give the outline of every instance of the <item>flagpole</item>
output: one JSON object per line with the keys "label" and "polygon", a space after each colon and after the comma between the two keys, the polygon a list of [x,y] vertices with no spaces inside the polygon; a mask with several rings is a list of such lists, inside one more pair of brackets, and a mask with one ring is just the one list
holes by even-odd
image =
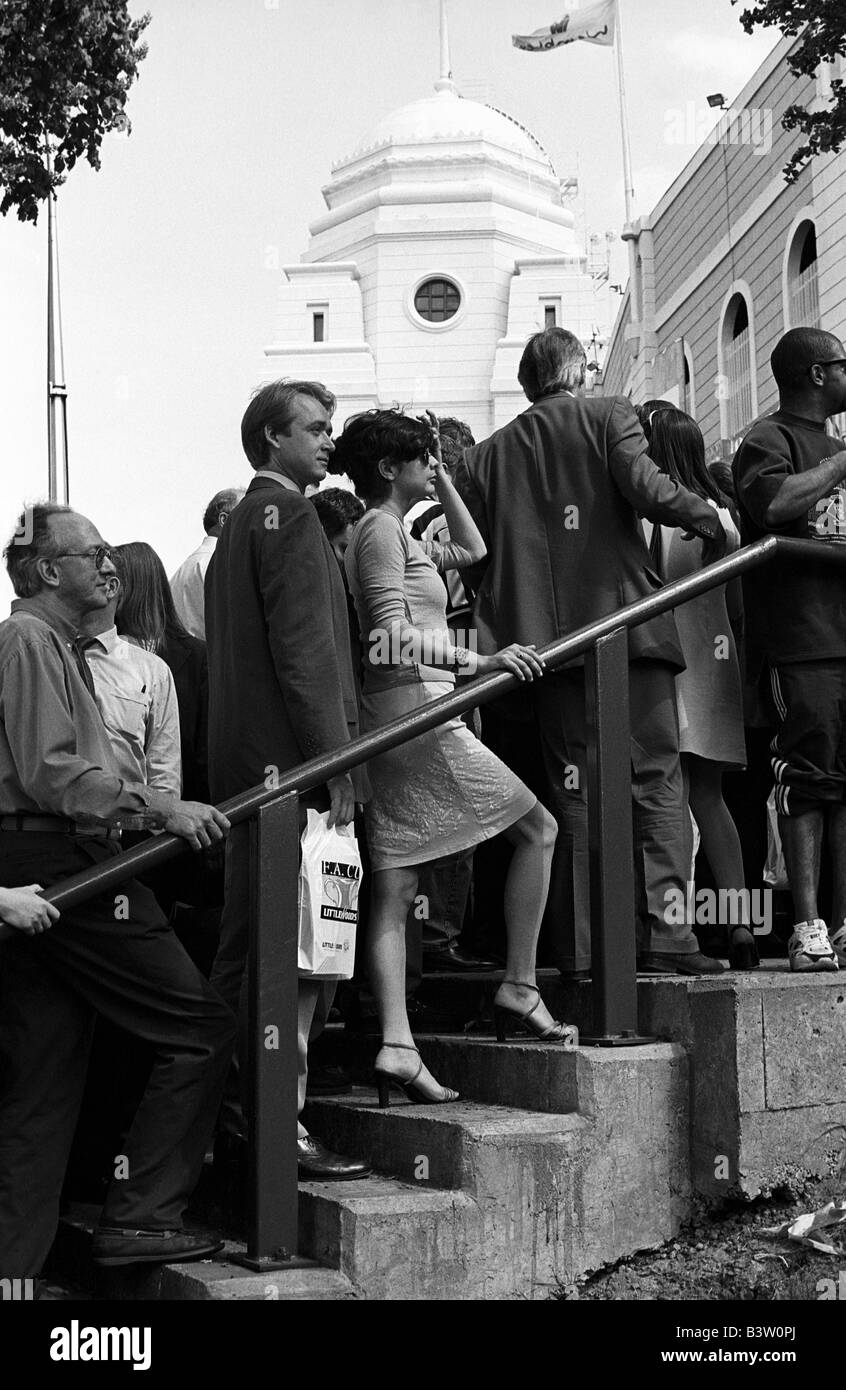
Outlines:
{"label": "flagpole", "polygon": [[617,0],[617,7],[614,46],[616,53],[618,100],[620,119],[623,162],[625,209],[625,221],[627,225],[631,224],[633,216],[634,189],[633,184],[631,151],[626,102],[621,19],[622,0]]}
{"label": "flagpole", "polygon": [[440,0],[440,76],[435,85],[436,92],[444,92],[455,93],[456,89],[452,77],[446,0]]}
{"label": "flagpole", "polygon": [[[48,235],[47,340],[48,467],[48,495],[50,500],[67,504],[69,500],[69,480],[66,411],[67,392],[64,380],[63,338],[62,331],[58,249],[58,235],[55,194],[50,190],[47,200]],[[48,171],[53,172],[52,154],[48,141],[46,154]]]}

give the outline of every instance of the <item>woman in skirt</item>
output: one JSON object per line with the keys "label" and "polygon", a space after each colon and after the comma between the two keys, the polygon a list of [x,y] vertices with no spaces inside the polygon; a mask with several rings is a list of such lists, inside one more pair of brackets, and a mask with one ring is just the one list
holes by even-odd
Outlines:
{"label": "woman in skirt", "polygon": [[[420,864],[459,852],[502,832],[514,847],[503,903],[508,931],[506,975],[494,999],[498,1037],[515,1018],[538,1038],[573,1044],[576,1030],[553,1020],[540,997],[535,978],[536,945],[547,894],[556,827],[553,817],[515,775],[456,718],[368,763],[372,792],[367,808],[368,845],[372,864],[372,902],[368,928],[368,968],[379,1011],[383,1042],[375,1064],[381,1104],[387,1104],[390,1084],[400,1084],[419,1103],[438,1103],[457,1099],[457,1093],[434,1080],[416,1052],[405,1003],[405,921],[416,892]],[[397,410],[372,410],[350,419],[337,443],[331,470],[348,474],[367,506],[344,559],[365,648],[362,729],[371,731],[452,691],[457,668],[474,675],[506,670],[527,681],[543,675],[543,664],[533,647],[515,644],[486,657],[455,643],[447,627],[443,571],[477,562],[486,554],[482,538],[441,463],[436,428]],[[409,535],[402,518],[415,503],[436,497],[442,504],[451,539],[446,545],[423,545]]]}

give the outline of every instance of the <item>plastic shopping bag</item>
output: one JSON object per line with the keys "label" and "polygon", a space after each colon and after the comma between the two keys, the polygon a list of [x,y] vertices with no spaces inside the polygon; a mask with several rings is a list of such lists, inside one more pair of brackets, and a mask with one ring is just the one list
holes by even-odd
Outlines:
{"label": "plastic shopping bag", "polygon": [[348,980],[353,974],[358,913],[358,900],[362,871],[359,849],[351,826],[328,826],[328,812],[321,813],[308,809],[307,824],[301,839],[302,854],[299,881],[299,974],[304,976]]}
{"label": "plastic shopping bag", "polygon": [[789,883],[779,830],[775,799],[774,787],[767,800],[767,820],[768,842],[766,861],[763,872],[763,881],[775,890],[788,890]]}

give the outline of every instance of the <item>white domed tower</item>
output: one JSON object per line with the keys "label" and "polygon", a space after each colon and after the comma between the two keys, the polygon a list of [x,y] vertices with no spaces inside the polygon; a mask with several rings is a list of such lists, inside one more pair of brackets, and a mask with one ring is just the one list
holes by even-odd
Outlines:
{"label": "white domed tower", "polygon": [[588,343],[599,312],[584,250],[576,244],[573,215],[562,203],[562,187],[548,155],[532,134],[501,110],[460,97],[451,78],[444,25],[442,32],[442,70],[434,95],[405,105],[384,118],[355,150],[333,166],[331,182],[322,190],[328,211],[310,226],[310,244],[301,264],[282,268],[278,341],[266,349],[267,374],[320,378],[338,395],[338,428],[349,415],[370,406],[397,404],[463,418],[479,439],[510,419],[527,405],[516,381],[517,364],[527,336],[552,323],[573,329]]}

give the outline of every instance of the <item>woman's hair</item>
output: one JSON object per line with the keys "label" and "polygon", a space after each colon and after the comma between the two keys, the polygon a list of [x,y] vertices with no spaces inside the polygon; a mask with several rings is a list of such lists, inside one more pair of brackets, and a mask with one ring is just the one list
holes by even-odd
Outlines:
{"label": "woman's hair", "polygon": [[405,414],[399,408],[367,410],[349,419],[335,443],[335,449],[329,464],[329,471],[335,475],[346,474],[353,481],[356,493],[370,505],[380,502],[390,495],[391,483],[379,472],[379,464],[384,461],[402,465],[432,450],[435,442],[430,424]]}
{"label": "woman's hair", "polygon": [[703,436],[696,422],[683,411],[672,408],[661,410],[654,414],[651,424],[652,431],[649,454],[659,469],[679,484],[703,498],[712,500],[724,506],[727,500],[720,491],[706,466]]}
{"label": "woman's hair", "polygon": [[165,570],[161,560],[153,548],[145,542],[131,542],[112,549],[112,559],[120,580],[120,592],[116,610],[116,625],[121,634],[131,638],[155,653],[172,637],[188,637],[188,633],[178,616]]}
{"label": "woman's hair", "polygon": [[640,405],[635,406],[635,411],[648,442],[651,440],[651,419],[658,411],[671,409],[675,409],[671,403],[661,399],[650,399]]}

